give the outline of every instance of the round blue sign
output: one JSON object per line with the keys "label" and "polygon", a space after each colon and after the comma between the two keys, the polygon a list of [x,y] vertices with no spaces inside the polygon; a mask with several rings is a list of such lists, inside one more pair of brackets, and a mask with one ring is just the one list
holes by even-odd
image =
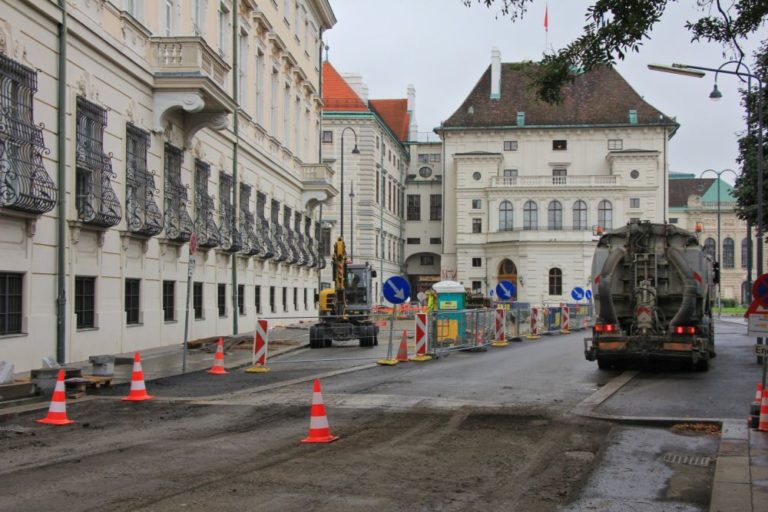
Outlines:
{"label": "round blue sign", "polygon": [[592,291],[590,290],[586,290],[585,295],[585,296],[587,300],[591,300],[592,298]]}
{"label": "round blue sign", "polygon": [[508,300],[512,299],[515,295],[516,291],[515,285],[511,282],[507,280],[502,280],[497,284],[496,289],[496,293],[500,300]]}
{"label": "round blue sign", "polygon": [[571,297],[575,300],[580,300],[584,298],[585,294],[584,289],[580,287],[575,287],[571,292]]}
{"label": "round blue sign", "polygon": [[408,282],[403,276],[393,276],[385,281],[382,292],[386,300],[393,304],[400,304],[405,302],[410,296],[410,287]]}

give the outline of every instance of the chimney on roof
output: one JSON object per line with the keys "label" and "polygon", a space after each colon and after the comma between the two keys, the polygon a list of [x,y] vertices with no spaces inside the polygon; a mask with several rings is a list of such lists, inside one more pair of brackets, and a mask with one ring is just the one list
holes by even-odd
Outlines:
{"label": "chimney on roof", "polygon": [[501,73],[501,54],[498,47],[493,47],[491,54],[491,82],[490,99],[500,99]]}
{"label": "chimney on roof", "polygon": [[368,86],[363,82],[362,75],[355,73],[345,73],[341,75],[347,83],[355,92],[360,98],[363,102],[367,103],[368,99]]}
{"label": "chimney on roof", "polygon": [[409,117],[409,134],[408,139],[411,141],[415,141],[417,137],[417,127],[415,117],[415,107],[416,93],[415,88],[413,84],[409,84],[407,88],[407,109]]}

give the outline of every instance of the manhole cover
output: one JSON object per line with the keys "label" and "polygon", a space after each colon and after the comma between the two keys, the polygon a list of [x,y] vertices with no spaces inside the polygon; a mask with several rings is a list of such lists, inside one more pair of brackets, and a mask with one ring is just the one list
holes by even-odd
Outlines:
{"label": "manhole cover", "polygon": [[664,455],[663,461],[669,463],[705,467],[709,466],[711,459],[711,457],[690,455],[681,455],[668,453]]}

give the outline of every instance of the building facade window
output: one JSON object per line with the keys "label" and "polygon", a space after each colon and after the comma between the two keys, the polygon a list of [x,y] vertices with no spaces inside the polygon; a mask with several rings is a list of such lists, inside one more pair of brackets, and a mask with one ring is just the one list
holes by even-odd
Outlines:
{"label": "building facade window", "polygon": [[262,310],[261,301],[261,286],[257,284],[254,288],[254,301],[255,309],[257,314],[261,314]]}
{"label": "building facade window", "polygon": [[429,166],[424,166],[419,169],[419,176],[423,178],[429,178],[432,174],[432,170]]}
{"label": "building facade window", "polygon": [[222,250],[229,252],[239,252],[242,248],[242,237],[236,225],[237,218],[235,214],[235,209],[232,200],[234,191],[233,182],[233,177],[227,173],[219,172],[219,223],[218,230],[219,244]]}
{"label": "building facade window", "polygon": [[640,198],[630,198],[630,208],[631,208],[635,209],[640,208]]}
{"label": "building facade window", "polygon": [[269,291],[269,298],[270,310],[271,314],[276,312],[275,288],[274,286],[270,286]]}
{"label": "building facade window", "polygon": [[728,237],[723,240],[722,255],[722,264],[723,268],[731,269],[735,267],[735,244],[733,238]]}
{"label": "building facade window", "polygon": [[741,268],[747,268],[750,260],[751,253],[750,246],[750,242],[748,239],[744,238],[741,243]]}
{"label": "building facade window", "polygon": [[438,245],[442,243],[442,241],[441,237],[432,237],[429,239],[429,243],[432,245]]}
{"label": "building facade window", "polygon": [[407,221],[420,221],[420,202],[421,196],[417,194],[408,194],[407,197]]}
{"label": "building facade window", "polygon": [[208,192],[208,185],[210,177],[210,164],[199,159],[195,159],[195,215],[194,228],[197,235],[199,247],[210,248],[218,247],[220,243],[220,237],[219,230],[216,225],[214,219],[215,206],[213,197]]}
{"label": "building facade window", "polygon": [[282,311],[284,312],[288,312],[288,288],[286,287],[282,287]]}
{"label": "building facade window", "polygon": [[513,231],[513,205],[509,200],[505,200],[500,203],[499,210],[499,231]]}
{"label": "building facade window", "polygon": [[567,169],[559,168],[555,168],[557,169],[552,169],[552,181],[553,185],[567,185]]}
{"label": "building facade window", "polygon": [[623,150],[623,140],[621,139],[609,139],[607,142],[607,146],[609,151]]}
{"label": "building facade window", "polygon": [[226,284],[220,282],[217,286],[217,299],[218,317],[222,318],[227,316],[226,305]]}
{"label": "building facade window", "polygon": [[141,279],[125,279],[125,301],[124,305],[126,314],[126,323],[129,325],[141,324],[140,311],[141,300],[140,302],[141,283]]}
{"label": "building facade window", "polygon": [[407,237],[406,243],[409,245],[417,245],[421,243],[420,240],[420,238],[416,237],[409,237],[408,239]]}
{"label": "building facade window", "polygon": [[126,210],[128,230],[133,233],[145,236],[155,236],[163,229],[162,213],[154,200],[158,192],[155,186],[153,174],[147,171],[147,154],[150,141],[150,133],[128,122],[126,126]]}
{"label": "building facade window", "polygon": [[611,202],[607,200],[602,200],[598,205],[598,225],[604,229],[609,230],[613,228],[613,211]]}
{"label": "building facade window", "polygon": [[710,237],[705,240],[704,246],[704,250],[707,255],[714,261],[716,256],[716,241]]}
{"label": "building facade window", "polygon": [[0,273],[0,335],[19,334],[22,332],[23,279],[23,274],[19,273]]}
{"label": "building facade window", "polygon": [[96,278],[88,276],[75,276],[75,305],[76,325],[77,329],[95,328],[95,288]]}
{"label": "building facade window", "polygon": [[48,151],[44,144],[42,127],[34,121],[33,98],[37,88],[37,72],[15,61],[0,52],[0,206],[35,214],[41,214],[52,210],[56,204],[57,192],[53,182],[43,167],[43,155]]}
{"label": "building facade window", "polygon": [[175,281],[165,280],[162,285],[163,300],[162,304],[164,317],[164,321],[170,322],[175,320]]}
{"label": "building facade window", "polygon": [[482,267],[482,258],[477,257],[473,257],[475,258],[472,258],[472,267],[477,268]]}
{"label": "building facade window", "polygon": [[104,152],[103,137],[107,122],[107,110],[87,100],[81,96],[77,96],[76,161],[76,195],[75,200],[79,220],[84,223],[104,227],[116,226],[122,218],[122,209],[110,181],[115,177],[111,167],[111,157]]}
{"label": "building facade window", "polygon": [[245,285],[241,284],[238,284],[237,289],[237,296],[238,312],[240,316],[245,316]]}
{"label": "building facade window", "polygon": [[582,200],[577,200],[574,204],[572,211],[573,215],[573,230],[586,230],[588,225],[587,222],[587,204]]}
{"label": "building facade window", "polygon": [[482,233],[482,219],[480,218],[473,218],[472,221],[472,233]]}
{"label": "building facade window", "polygon": [[418,163],[428,163],[429,161],[429,155],[427,154],[419,154],[418,157]]}
{"label": "building facade window", "polygon": [[434,265],[434,256],[432,255],[424,255],[420,256],[420,264],[423,266],[429,266]]}
{"label": "building facade window", "polygon": [[504,141],[503,144],[503,150],[506,151],[517,151],[518,149],[518,143],[515,139],[511,141]]}
{"label": "building facade window", "polygon": [[430,221],[438,221],[442,220],[442,194],[430,194]]}
{"label": "building facade window", "polygon": [[559,268],[554,268],[549,270],[549,295],[562,295],[562,272]]}
{"label": "building facade window", "polygon": [[193,228],[192,220],[187,210],[188,197],[187,188],[181,181],[181,168],[183,157],[182,150],[166,143],[164,149],[164,219],[165,235],[170,241],[185,242],[189,241]]}
{"label": "building facade window", "polygon": [[481,292],[482,290],[482,282],[480,281],[472,281],[472,292]]}
{"label": "building facade window", "polygon": [[548,208],[548,230],[562,230],[563,226],[562,211],[563,213],[562,205],[559,201],[555,200],[549,203]]}
{"label": "building facade window", "polygon": [[537,204],[533,201],[529,200],[524,204],[523,211],[524,216],[523,219],[523,230],[538,230],[538,209]]}
{"label": "building facade window", "polygon": [[482,200],[480,199],[472,199],[471,205],[472,209],[478,210],[482,208]]}
{"label": "building facade window", "polygon": [[193,287],[193,299],[194,319],[199,320],[204,319],[203,294],[203,282],[194,282]]}
{"label": "building facade window", "polygon": [[553,140],[552,143],[552,149],[555,151],[562,151],[567,150],[567,140]]}

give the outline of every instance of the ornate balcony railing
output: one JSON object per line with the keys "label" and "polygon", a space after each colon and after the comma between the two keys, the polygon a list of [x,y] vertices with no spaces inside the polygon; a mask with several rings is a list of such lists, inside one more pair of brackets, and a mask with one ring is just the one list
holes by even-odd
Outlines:
{"label": "ornate balcony railing", "polygon": [[285,261],[288,259],[289,255],[288,249],[285,243],[285,234],[282,226],[274,222],[271,227],[271,232],[270,232],[273,248],[274,246],[274,254],[272,259],[279,262]]}
{"label": "ornate balcony railing", "polygon": [[155,197],[158,192],[154,180],[154,174],[147,171],[146,167],[149,142],[149,133],[128,123],[126,140],[127,146],[126,169],[126,210],[128,229],[131,233],[144,236],[155,236],[163,230],[163,216],[155,201]]}
{"label": "ornate balcony railing", "polygon": [[321,229],[320,223],[316,222],[315,225],[315,244],[313,248],[315,254],[315,258],[316,262],[315,267],[319,269],[325,269],[327,264],[326,260],[323,254],[323,249],[320,242],[322,240]]}
{"label": "ornate balcony railing", "polygon": [[257,256],[262,259],[273,259],[276,255],[276,249],[272,239],[271,230],[269,222],[265,217],[261,216],[257,221],[257,234],[260,246],[260,251]]}
{"label": "ornate balcony railing", "polygon": [[220,201],[219,218],[220,222],[219,229],[219,244],[222,250],[229,252],[237,252],[241,250],[242,246],[242,237],[237,229],[235,209],[231,201],[233,187],[232,185],[233,181],[232,176],[220,172],[219,177],[219,187]]}
{"label": "ornate balcony railing", "polygon": [[187,188],[181,183],[181,174],[182,150],[166,143],[164,150],[164,162],[164,219],[165,235],[168,240],[181,243],[189,241],[193,228],[193,223],[188,211],[188,195]]}
{"label": "ornate balcony railing", "polygon": [[288,250],[287,259],[288,264],[297,265],[300,258],[300,253],[298,247],[298,239],[291,228],[292,212],[291,208],[285,205],[284,210],[284,215],[283,219],[284,223],[284,241]]}
{"label": "ornate balcony railing", "polygon": [[43,167],[43,155],[50,153],[44,143],[42,131],[43,125],[34,124],[33,107],[33,98],[37,88],[37,72],[11,59],[0,53],[0,207],[8,208],[35,214],[42,214],[53,209],[57,200],[57,193],[54,183]]}
{"label": "ornate balcony railing", "polygon": [[260,250],[260,246],[258,238],[253,214],[249,209],[251,193],[251,186],[240,182],[239,206],[240,210],[239,225],[242,241],[242,245],[241,252],[246,255],[251,256],[259,255]]}
{"label": "ornate balcony railing", "polygon": [[111,185],[111,180],[116,177],[111,167],[111,156],[103,153],[103,133],[107,123],[107,110],[79,96],[77,101],[76,164],[76,205],[79,220],[84,223],[101,227],[109,227],[117,225],[122,217],[122,208]]}
{"label": "ornate balcony railing", "polygon": [[316,263],[314,251],[314,242],[311,236],[311,226],[312,220],[308,217],[305,218],[304,237],[305,241],[303,245],[305,249],[306,255],[306,261],[305,265],[309,268],[314,268]]}
{"label": "ornate balcony railing", "polygon": [[207,190],[208,182],[210,175],[210,164],[196,159],[195,184],[195,215],[194,228],[198,238],[198,246],[204,248],[213,248],[219,246],[220,242],[220,233],[215,223],[213,214],[215,210],[214,201],[213,197],[208,194]]}
{"label": "ornate balcony railing", "polygon": [[527,188],[590,187],[614,187],[623,185],[619,176],[609,175],[590,175],[588,176],[528,176],[506,177],[502,176],[492,177],[491,182],[492,187]]}

